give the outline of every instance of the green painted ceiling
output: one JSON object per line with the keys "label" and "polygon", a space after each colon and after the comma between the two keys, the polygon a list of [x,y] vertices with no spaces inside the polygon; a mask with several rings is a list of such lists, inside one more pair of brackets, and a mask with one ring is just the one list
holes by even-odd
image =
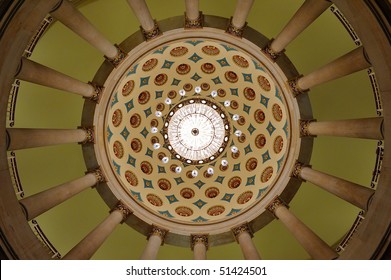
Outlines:
{"label": "green painted ceiling", "polygon": [[[27,196],[84,175],[85,167],[80,145],[75,144],[16,151],[18,165],[23,186]],[[89,189],[42,215],[37,219],[47,236],[60,252],[64,255],[101,221],[108,215],[109,209],[95,190]],[[67,128],[75,128],[80,125],[83,99],[78,96],[33,84],[22,82],[16,110],[16,127]],[[376,115],[372,92],[367,73],[363,71],[312,89],[310,95],[315,119],[327,120],[372,117]],[[334,244],[350,229],[359,209],[331,195],[311,184],[304,183],[290,205],[290,210],[330,245]],[[31,58],[36,61],[84,81],[90,81],[103,60],[102,55],[60,23],[55,23],[40,41]],[[375,157],[376,141],[339,138],[316,137],[311,163],[314,168],[366,186],[370,184]],[[299,71],[304,74],[355,48],[354,43],[332,12],[327,11],[288,47],[286,52]],[[89,1],[80,8],[81,12],[104,34],[114,43],[118,43],[139,29],[139,25],[125,0]],[[309,259],[308,255],[277,219],[255,234],[254,241],[263,259]],[[256,1],[248,19],[248,24],[270,38],[275,37],[303,1],[299,0],[276,0],[272,1]],[[146,243],[146,238],[126,225],[120,225],[94,256],[94,259],[138,259]],[[184,1],[172,0],[161,1],[148,0],[148,4],[154,18],[159,20],[184,14]],[[200,10],[207,14],[229,17],[233,14],[236,0],[218,0],[210,1],[200,0]],[[237,243],[210,248],[208,259],[243,259]],[[191,249],[164,245],[159,252],[159,259],[192,259]]]}

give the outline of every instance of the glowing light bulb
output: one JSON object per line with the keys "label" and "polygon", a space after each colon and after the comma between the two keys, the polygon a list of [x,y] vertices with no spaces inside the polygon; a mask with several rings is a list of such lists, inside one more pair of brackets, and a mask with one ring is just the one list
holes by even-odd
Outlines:
{"label": "glowing light bulb", "polygon": [[236,146],[232,146],[231,149],[232,153],[237,153],[238,152],[238,148]]}
{"label": "glowing light bulb", "polygon": [[158,132],[158,128],[156,127],[151,127],[151,133],[155,134],[156,133]]}
{"label": "glowing light bulb", "polygon": [[186,91],[184,89],[180,89],[182,90],[179,90],[179,95],[184,96],[186,95]]}
{"label": "glowing light bulb", "polygon": [[228,166],[228,161],[224,159],[221,161],[221,165],[224,166]]}
{"label": "glowing light bulb", "polygon": [[217,90],[216,92],[215,90],[211,92],[211,96],[214,98],[218,95]]}
{"label": "glowing light bulb", "polygon": [[232,118],[235,122],[236,121],[239,120],[240,116],[238,114],[234,114]]}
{"label": "glowing light bulb", "polygon": [[207,170],[207,172],[209,175],[213,175],[214,173],[214,169],[211,167],[210,166]]}
{"label": "glowing light bulb", "polygon": [[178,174],[181,173],[182,169],[182,167],[178,166],[175,168],[175,172]]}
{"label": "glowing light bulb", "polygon": [[154,143],[153,146],[153,148],[157,150],[158,149],[161,147],[160,143]]}
{"label": "glowing light bulb", "polygon": [[240,137],[242,135],[242,131],[238,130],[237,130],[234,132],[235,136]]}
{"label": "glowing light bulb", "polygon": [[192,170],[191,174],[193,178],[194,177],[197,177],[198,175],[198,171],[196,170]]}
{"label": "glowing light bulb", "polygon": [[195,93],[199,94],[200,92],[201,94],[201,87],[197,86],[196,88],[195,86]]}
{"label": "glowing light bulb", "polygon": [[225,102],[224,100],[224,105],[225,107],[229,107],[231,103],[231,101],[230,100],[226,100]]}
{"label": "glowing light bulb", "polygon": [[169,162],[169,158],[167,157],[163,157],[162,160],[163,163],[165,164]]}
{"label": "glowing light bulb", "polygon": [[162,116],[162,112],[160,111],[156,111],[155,114],[156,117],[161,117]]}

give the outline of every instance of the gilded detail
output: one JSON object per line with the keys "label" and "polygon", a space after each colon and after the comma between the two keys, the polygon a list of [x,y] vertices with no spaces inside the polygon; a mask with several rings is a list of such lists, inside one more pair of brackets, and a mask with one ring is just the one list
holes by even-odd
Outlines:
{"label": "gilded detail", "polygon": [[106,179],[101,168],[99,167],[94,170],[89,172],[90,173],[91,173],[95,176],[97,183],[105,182],[106,180]]}
{"label": "gilded detail", "polygon": [[311,120],[300,120],[300,137],[301,137],[314,136],[312,135],[311,135],[309,131],[309,127],[310,123],[317,121],[313,119]]}
{"label": "gilded detail", "polygon": [[98,85],[92,82],[88,82],[88,84],[89,84],[93,87],[94,91],[91,97],[87,98],[96,103],[99,103],[102,92],[104,88],[104,87]]}
{"label": "gilded detail", "polygon": [[198,29],[203,28],[203,16],[202,12],[199,12],[199,16],[195,19],[190,19],[188,18],[186,12],[185,15],[185,29]]}
{"label": "gilded detail", "polygon": [[155,19],[154,21],[154,25],[153,29],[149,30],[146,30],[141,27],[140,28],[143,35],[146,41],[148,41],[155,38],[156,37],[162,34],[162,33]]}
{"label": "gilded detail", "polygon": [[239,28],[234,26],[232,22],[232,18],[231,16],[229,24],[226,29],[226,33],[230,34],[237,37],[241,38],[243,37],[243,33],[247,25],[247,22],[245,23],[243,27]]}
{"label": "gilded detail", "polygon": [[304,166],[305,168],[304,164],[300,163],[301,162],[296,162],[293,169],[291,176],[299,179],[302,180],[302,178],[300,177],[302,169],[303,169]]}
{"label": "gilded detail", "polygon": [[308,91],[308,89],[301,89],[298,85],[298,80],[303,76],[298,76],[298,77],[288,80],[288,84],[291,89],[293,95],[296,97],[301,94]]}
{"label": "gilded detail", "polygon": [[161,244],[162,246],[164,244],[164,240],[166,235],[168,231],[168,230],[163,229],[158,227],[154,225],[152,225],[152,229],[148,237],[148,240],[151,236],[156,235],[154,236],[159,236],[161,239],[162,240]]}
{"label": "gilded detail", "polygon": [[123,216],[121,223],[125,222],[128,217],[133,213],[122,201],[118,201],[118,202],[115,207],[111,210],[111,212],[116,211],[120,211]]}
{"label": "gilded detail", "polygon": [[265,208],[269,211],[278,219],[277,215],[276,217],[275,215],[275,211],[278,207],[282,206],[287,207],[286,203],[280,198],[278,196]]}
{"label": "gilded detail", "polygon": [[237,227],[232,229],[232,231],[234,235],[236,240],[238,241],[238,236],[243,233],[246,232],[252,237],[253,237],[253,233],[248,223],[245,223]]}
{"label": "gilded detail", "polygon": [[115,68],[127,57],[127,53],[126,53],[117,45],[114,46],[117,48],[117,53],[116,57],[112,58],[109,58],[105,56],[105,59],[109,61]]}
{"label": "gilded detail", "polygon": [[209,244],[208,239],[208,235],[191,235],[191,249],[194,250],[194,246],[198,243],[203,243],[208,250]]}
{"label": "gilded detail", "polygon": [[85,134],[86,134],[85,138],[86,139],[78,144],[94,144],[95,142],[95,135],[94,128],[92,127],[81,127],[80,129],[84,130]]}
{"label": "gilded detail", "polygon": [[280,51],[282,52],[278,52],[274,51],[271,47],[271,44],[273,40],[273,38],[262,50],[264,54],[268,57],[273,61],[277,61],[276,60],[285,50]]}

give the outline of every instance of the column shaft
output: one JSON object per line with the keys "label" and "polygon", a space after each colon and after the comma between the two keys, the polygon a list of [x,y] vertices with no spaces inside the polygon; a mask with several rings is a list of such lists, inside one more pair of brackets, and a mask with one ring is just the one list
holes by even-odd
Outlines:
{"label": "column shaft", "polygon": [[367,60],[364,54],[364,47],[358,47],[352,51],[342,56],[318,69],[307,75],[301,78],[297,81],[297,85],[299,89],[305,90],[324,83],[356,72],[367,68],[371,66],[371,65]]}
{"label": "column shaft", "polygon": [[232,20],[232,22],[233,26],[237,28],[241,28],[245,26],[246,22],[246,20],[253,4],[254,0],[238,0],[236,6]]}
{"label": "column shaft", "polygon": [[186,11],[186,15],[188,19],[193,20],[194,20],[198,19],[199,15],[199,0],[185,0]]}
{"label": "column shaft", "polygon": [[195,244],[193,249],[194,253],[194,260],[206,260],[206,255],[207,249],[205,244],[201,242],[199,242]]}
{"label": "column shaft", "polygon": [[77,94],[86,97],[92,97],[95,92],[94,86],[80,81],[55,70],[35,62],[26,58],[22,58],[21,64],[21,68],[19,72],[16,76],[16,78],[26,81],[45,86],[69,92]]}
{"label": "column shaft", "polygon": [[53,16],[70,29],[97,49],[107,57],[110,58],[114,58],[117,56],[118,52],[117,48],[98,31],[68,0],[64,0],[60,7],[51,13],[52,17]]}
{"label": "column shaft", "polygon": [[239,244],[243,254],[245,260],[260,260],[261,258],[252,240],[252,239],[251,235],[247,232],[246,231],[241,233],[237,236],[237,240]]}
{"label": "column shaft", "polygon": [[41,192],[28,197],[24,198],[19,201],[25,210],[27,215],[27,219],[30,220],[35,218],[43,213],[67,200],[84,190],[95,185],[97,182],[97,177],[92,173],[88,174],[75,180],[62,184]]}
{"label": "column shaft", "polygon": [[302,222],[296,217],[285,207],[285,206],[281,205],[276,208],[274,213],[294,236],[313,259],[334,259],[338,257],[338,254],[332,249],[310,229]]}
{"label": "column shaft", "polygon": [[345,120],[321,122],[312,122],[308,124],[308,133],[311,135],[322,135],[344,137],[371,139],[382,140],[383,136],[382,128],[383,118],[381,117],[375,117],[373,118]]}
{"label": "column shaft", "polygon": [[136,16],[140,23],[142,27],[145,31],[150,31],[154,29],[154,25],[155,25],[154,21],[152,17],[145,1],[146,0],[128,0],[128,2],[133,12]]}
{"label": "column shaft", "polygon": [[157,258],[158,252],[162,242],[162,240],[160,236],[152,234],[149,238],[146,246],[140,258],[142,260],[156,260]]}
{"label": "column shaft", "polygon": [[120,210],[113,210],[110,214],[106,219],[93,230],[64,256],[63,260],[70,260],[74,259],[81,260],[86,260],[90,259],[103,243],[107,238],[114,230],[117,225],[120,224],[123,219],[123,215]]}
{"label": "column shaft", "polygon": [[77,143],[82,142],[86,140],[87,136],[86,132],[82,129],[41,129],[19,128],[8,128],[7,131],[10,137],[10,144],[7,150],[15,150],[38,147],[61,144],[70,143]]}
{"label": "column shaft", "polygon": [[303,4],[293,16],[287,24],[271,43],[270,47],[274,52],[278,53],[284,50],[289,43],[293,41],[293,40],[319,17],[332,3],[324,0],[306,0]]}

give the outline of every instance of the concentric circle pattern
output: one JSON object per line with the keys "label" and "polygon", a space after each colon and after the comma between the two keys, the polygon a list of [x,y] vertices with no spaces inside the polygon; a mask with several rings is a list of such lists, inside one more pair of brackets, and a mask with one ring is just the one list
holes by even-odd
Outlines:
{"label": "concentric circle pattern", "polygon": [[[277,182],[290,146],[290,120],[284,96],[275,79],[263,65],[253,57],[239,48],[216,41],[195,40],[170,43],[160,46],[134,62],[123,74],[113,91],[106,113],[106,152],[119,183],[132,199],[145,209],[161,218],[175,222],[198,224],[207,224],[226,220],[243,213],[264,198]],[[217,137],[219,141],[212,142]]]}

